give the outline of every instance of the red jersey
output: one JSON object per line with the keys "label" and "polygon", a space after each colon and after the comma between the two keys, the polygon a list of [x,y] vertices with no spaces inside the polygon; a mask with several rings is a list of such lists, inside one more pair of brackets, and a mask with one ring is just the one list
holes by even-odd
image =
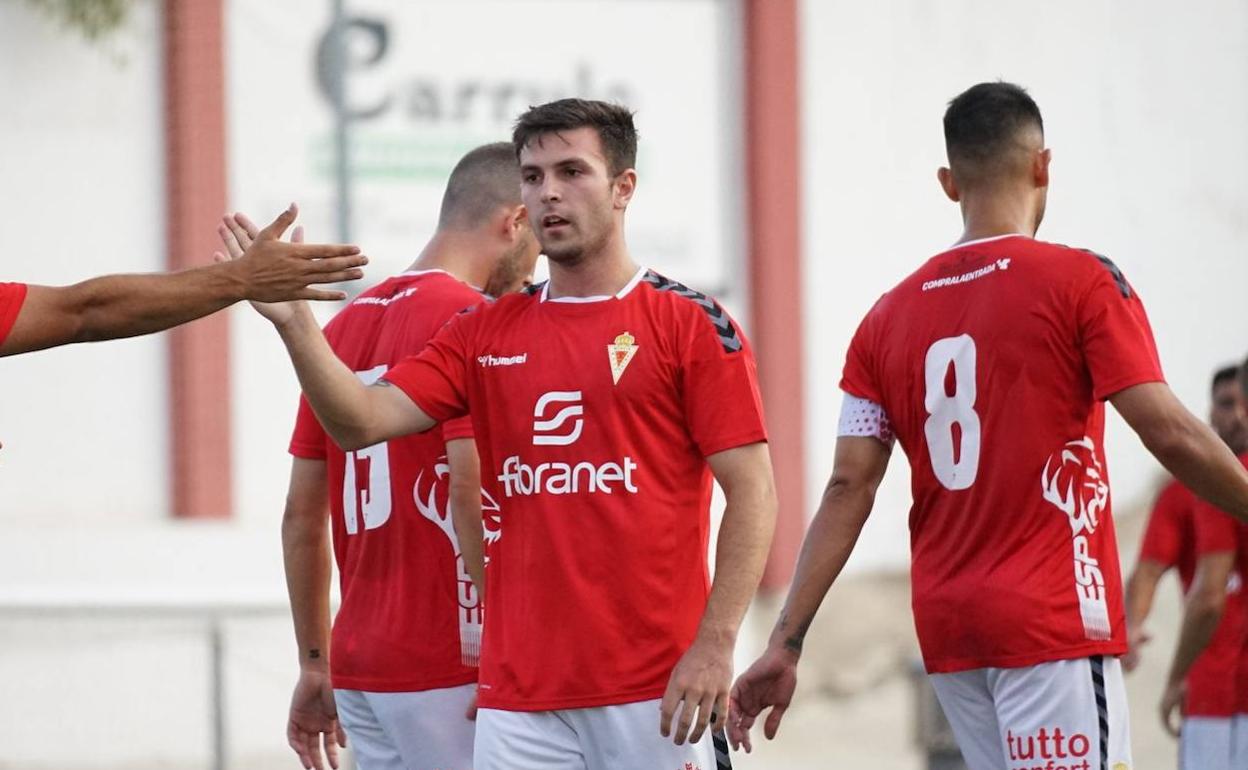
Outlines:
{"label": "red jersey", "polygon": [[6,339],[16,320],[27,294],[27,285],[19,283],[0,283],[0,344]]}
{"label": "red jersey", "polygon": [[716,302],[644,269],[616,297],[548,301],[544,284],[457,318],[422,353],[385,375],[434,419],[447,420],[471,411],[486,487],[503,506],[501,536],[492,546],[487,600],[489,616],[482,650],[479,705],[508,710],[549,710],[618,704],[657,698],[664,692],[672,669],[693,640],[709,593],[707,554],[712,478],[706,456],[766,439],[754,360],[743,334]]}
{"label": "red jersey", "polygon": [[[467,420],[344,454],[326,434],[303,398],[289,452],[297,457],[327,461],[334,551],[340,575],[341,603],[332,630],[330,669],[334,688],[408,692],[461,685],[475,681],[482,618],[480,602],[463,565],[449,512],[445,441],[473,436]],[[372,384],[397,362],[422,349],[448,319],[483,300],[481,294],[442,271],[418,271],[391,278],[361,294],[326,326],[325,335],[338,356],[364,381]]]}
{"label": "red jersey", "polygon": [[1126,652],[1120,576],[1103,448],[1104,399],[1124,388],[1163,379],[1151,331],[1138,296],[1111,261],[1090,253],[1016,235],[963,244],[934,257],[878,301],[862,322],[850,346],[841,387],[846,393],[881,404],[911,464],[913,505],[910,514],[913,604],[918,635],[928,671],[935,673],[990,667],[1023,667],[1055,660]]}
{"label": "red jersey", "polygon": [[[1228,672],[1235,671],[1235,713],[1248,715],[1248,595],[1242,585],[1243,576],[1248,575],[1248,526],[1236,520],[1207,502],[1198,501],[1195,514],[1198,547],[1202,553],[1237,551],[1237,568],[1240,585],[1231,584],[1239,590],[1228,590],[1228,599],[1222,622],[1211,646],[1220,639],[1225,625],[1229,622],[1238,623],[1238,665],[1221,667],[1221,675],[1229,680]],[[1248,469],[1248,452],[1238,458]],[[1201,665],[1202,657],[1195,665]]]}
{"label": "red jersey", "polygon": [[[1238,526],[1230,517],[1203,503],[1189,490],[1175,480],[1162,491],[1150,515],[1139,558],[1178,570],[1185,595],[1191,588],[1198,558],[1210,553],[1236,551],[1239,546]],[[1240,574],[1235,572],[1228,587],[1228,600],[1222,621],[1209,645],[1193,665],[1187,676],[1188,693],[1184,712],[1189,716],[1229,717],[1236,712],[1236,678],[1226,675],[1237,668],[1247,626]]]}

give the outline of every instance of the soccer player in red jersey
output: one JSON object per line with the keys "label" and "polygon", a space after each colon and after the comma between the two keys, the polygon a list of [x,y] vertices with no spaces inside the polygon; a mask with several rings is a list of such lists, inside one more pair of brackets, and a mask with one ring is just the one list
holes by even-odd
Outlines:
{"label": "soccer player in red jersey", "polygon": [[[471,423],[465,417],[429,431],[343,453],[326,434],[303,400],[289,450],[294,457],[283,527],[283,547],[301,670],[290,708],[287,738],[306,768],[323,767],[320,742],[332,767],[337,767],[337,747],[344,727],[361,770],[471,770],[474,731],[466,713],[475,692],[483,610],[464,561],[480,562],[482,492]],[[483,301],[483,291],[497,295],[521,289],[540,253],[520,199],[519,168],[510,143],[496,143],[471,150],[453,169],[443,198],[437,231],[410,269],[364,292],[327,324],[325,334],[338,357],[364,382],[374,382],[401,360],[420,351],[448,320]],[[234,256],[256,230],[244,217],[224,223],[221,235]],[[342,602],[331,628],[329,609],[330,553],[327,519],[340,575]],[[465,538],[458,538],[451,511],[477,519]]]}
{"label": "soccer player in red jersey", "polygon": [[[1242,580],[1236,569],[1237,529],[1233,520],[1218,512],[1212,526],[1197,519],[1198,498],[1176,480],[1165,487],[1150,514],[1137,565],[1127,583],[1126,599],[1129,651],[1123,662],[1128,672],[1138,663],[1141,648],[1150,638],[1144,628],[1159,579],[1171,569],[1177,569],[1188,606],[1187,613],[1209,630],[1208,645],[1195,659],[1179,667],[1187,672],[1174,691],[1181,697],[1162,712],[1167,729],[1180,736],[1180,768],[1210,770],[1231,770],[1233,718],[1237,710],[1236,678],[1227,674],[1237,668],[1248,621],[1240,592]],[[1210,424],[1231,450],[1238,453],[1248,450],[1248,429],[1238,383],[1238,366],[1218,370],[1213,379]],[[1181,704],[1183,718],[1181,732],[1172,724],[1172,712]]]}
{"label": "soccer player in red jersey", "polygon": [[[637,184],[635,128],[626,108],[571,98],[535,107],[519,117],[513,137],[521,167],[521,195],[550,266],[551,281],[457,317],[418,356],[401,363],[370,388],[334,357],[305,307],[288,306],[272,318],[292,358],[306,396],[328,434],[346,449],[358,449],[471,413],[486,489],[502,506],[502,536],[491,547],[480,679],[475,761],[477,770],[712,768],[718,762],[706,725],[726,713],[734,639],[765,562],[776,506],[754,360],[741,330],[714,300],[635,264],[624,242],[624,216]],[[723,486],[726,498],[713,582],[708,579],[707,554],[712,476]]]}
{"label": "soccer player in red jersey", "polygon": [[821,600],[848,559],[887,466],[895,436],[912,468],[912,603],[925,665],[971,770],[1017,770],[1049,765],[1094,770],[1131,767],[1126,704],[1118,656],[1127,651],[1125,625],[1102,436],[1108,399],[1167,468],[1186,485],[1241,517],[1248,517],[1248,475],[1213,432],[1184,408],[1165,384],[1140,297],[1112,262],[1093,253],[1034,240],[1048,194],[1050,150],[1044,149],[1042,119],[1034,101],[1016,85],[998,82],[976,85],[951,102],[943,120],[950,164],[937,175],[947,196],[961,205],[965,231],[955,246],[931,258],[876,303],[852,339],[841,385],[845,395],[832,476],[803,548],[784,611],[762,656],[734,685],[730,737],[749,748],[748,730],[766,707],[765,735],[772,738],[792,697],[803,639]]}
{"label": "soccer player in red jersey", "polygon": [[209,265],[170,274],[102,276],[69,286],[55,287],[0,282],[0,357],[74,343],[137,336],[161,331],[215,312],[243,299],[268,302],[296,299],[341,299],[344,292],[312,289],[308,286],[362,278],[360,267],[367,261],[354,246],[285,243],[279,239],[294,221],[298,210],[293,205],[262,231],[243,258],[228,264]]}

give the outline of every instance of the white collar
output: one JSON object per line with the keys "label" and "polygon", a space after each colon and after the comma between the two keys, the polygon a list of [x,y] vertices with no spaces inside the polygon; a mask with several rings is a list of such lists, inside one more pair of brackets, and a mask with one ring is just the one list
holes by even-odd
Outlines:
{"label": "white collar", "polygon": [[539,302],[582,303],[598,302],[613,299],[622,299],[630,293],[640,282],[646,273],[648,268],[640,267],[636,273],[622,289],[614,295],[598,295],[583,297],[572,296],[553,298],[549,297],[550,280],[546,281],[543,285]]}

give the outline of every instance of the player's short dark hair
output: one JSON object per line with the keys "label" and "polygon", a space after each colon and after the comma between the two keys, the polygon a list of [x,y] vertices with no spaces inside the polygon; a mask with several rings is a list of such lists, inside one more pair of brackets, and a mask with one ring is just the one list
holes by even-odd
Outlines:
{"label": "player's short dark hair", "polygon": [[1237,380],[1240,375],[1241,367],[1234,365],[1230,365],[1221,368],[1216,371],[1212,379],[1211,386],[1211,390],[1215,390],[1227,382],[1233,382]]}
{"label": "player's short dark hair", "polygon": [[1038,130],[1043,137],[1043,120],[1038,106],[1024,88],[1012,83],[999,81],[976,84],[949,102],[943,121],[946,147],[951,166],[954,170],[972,178],[990,176],[1001,168],[1003,161],[1008,162],[1011,150],[1016,148],[1020,134],[1030,129]]}
{"label": "player's short dark hair", "polygon": [[472,229],[485,223],[500,207],[521,205],[519,167],[510,144],[502,141],[477,147],[466,154],[452,170],[442,200],[438,225],[439,229]]}
{"label": "player's short dark hair", "polygon": [[567,98],[531,107],[516,120],[512,142],[516,157],[534,139],[548,134],[588,127],[596,129],[613,176],[635,167],[638,137],[631,110],[621,105],[601,101]]}

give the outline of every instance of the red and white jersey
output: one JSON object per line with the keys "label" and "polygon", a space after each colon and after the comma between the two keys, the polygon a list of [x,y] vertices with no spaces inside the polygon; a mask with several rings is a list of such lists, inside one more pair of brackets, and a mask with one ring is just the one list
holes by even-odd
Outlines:
{"label": "red and white jersey", "polygon": [[456,318],[422,353],[385,375],[435,420],[450,419],[471,411],[486,489],[503,505],[501,537],[492,545],[487,600],[489,612],[481,659],[480,706],[506,710],[537,711],[621,704],[660,697],[676,662],[692,642],[708,596],[707,552],[712,478],[706,456],[766,439],[754,359],[742,332],[715,301],[644,269],[615,297],[548,300],[546,283]]}
{"label": "red and white jersey", "polygon": [[1129,386],[1163,380],[1152,334],[1139,297],[1111,261],[1091,253],[1015,235],[962,244],[933,258],[880,299],[863,320],[851,344],[841,386],[847,394],[881,405],[912,468],[911,529],[913,605],[919,640],[929,672],[1018,667],[1083,656],[1122,654],[1126,648],[1121,582],[1103,447],[1104,399]]}
{"label": "red and white jersey", "polygon": [[[1139,557],[1179,571],[1184,595],[1190,590],[1199,557],[1210,553],[1238,551],[1239,545],[1238,525],[1229,516],[1200,501],[1193,493],[1177,481],[1173,481],[1161,492],[1150,515]],[[1209,645],[1193,665],[1187,677],[1188,688],[1185,712],[1187,716],[1228,717],[1236,713],[1236,678],[1227,674],[1238,666],[1245,633],[1248,629],[1239,571],[1231,576],[1228,588],[1229,599],[1218,629]]]}
{"label": "red and white jersey", "polygon": [[27,294],[27,285],[20,283],[0,283],[0,344],[6,339],[16,320]]}
{"label": "red and white jersey", "polygon": [[[341,604],[332,629],[330,669],[334,688],[381,692],[410,692],[461,685],[475,681],[482,623],[482,606],[463,566],[449,511],[445,442],[472,436],[471,424],[465,419],[432,430],[344,454],[326,434],[303,398],[289,450],[294,456],[327,461],[333,544],[340,575]],[[326,326],[325,335],[338,356],[367,384],[376,381],[398,362],[419,351],[450,318],[482,301],[482,295],[443,271],[417,271],[391,278],[361,294]]]}

